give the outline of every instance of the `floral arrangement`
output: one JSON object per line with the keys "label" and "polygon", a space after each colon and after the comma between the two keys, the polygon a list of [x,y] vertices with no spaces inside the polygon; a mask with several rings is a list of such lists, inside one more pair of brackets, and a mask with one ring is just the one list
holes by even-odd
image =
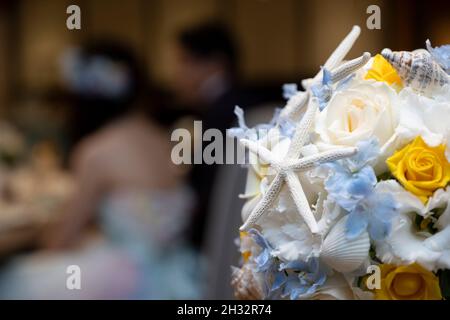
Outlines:
{"label": "floral arrangement", "polygon": [[386,49],[373,57],[368,53],[349,61],[343,61],[361,32],[359,27],[354,27],[326,62],[316,77],[302,81],[303,91],[299,91],[296,85],[284,85],[287,105],[276,113],[273,122],[252,128],[246,126],[242,109],[236,108],[240,126],[229,131],[248,151],[248,173],[246,189],[242,197],[247,200],[242,210],[243,225],[240,230],[239,248],[242,255],[242,267],[232,269],[232,283],[237,299],[381,299],[397,300],[410,299],[440,300],[450,297],[450,46],[433,48],[428,40],[427,48],[409,52],[396,52]]}

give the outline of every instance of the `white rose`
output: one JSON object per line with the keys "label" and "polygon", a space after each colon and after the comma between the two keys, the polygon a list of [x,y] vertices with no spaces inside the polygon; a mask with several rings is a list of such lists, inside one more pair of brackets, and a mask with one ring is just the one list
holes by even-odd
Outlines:
{"label": "white rose", "polygon": [[437,96],[433,99],[424,96],[418,95],[409,88],[404,89],[399,95],[400,103],[399,125],[397,129],[397,136],[407,143],[420,135],[429,146],[434,147],[447,143],[448,146],[446,154],[450,162],[450,130],[449,126],[450,120],[450,87],[446,87],[448,88],[446,95]]}
{"label": "white rose", "polygon": [[345,90],[336,92],[331,99],[327,107],[317,116],[315,126],[315,132],[317,135],[314,143],[321,151],[339,146],[356,146],[358,142],[374,137],[378,138],[380,144],[382,155],[379,162],[384,170],[384,161],[394,150],[394,143],[396,140],[396,128],[398,124],[398,110],[399,100],[396,92],[386,84],[382,82],[368,81],[359,82],[355,81],[357,83]]}

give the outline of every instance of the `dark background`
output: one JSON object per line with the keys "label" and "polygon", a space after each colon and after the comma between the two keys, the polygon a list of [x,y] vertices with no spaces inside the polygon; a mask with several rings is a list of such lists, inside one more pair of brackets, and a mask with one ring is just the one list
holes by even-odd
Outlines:
{"label": "dark background", "polygon": [[[354,57],[364,51],[375,53],[386,47],[405,50],[422,47],[428,36],[434,45],[450,43],[450,1],[389,0],[380,1],[370,0],[317,0],[313,1],[285,0],[88,0],[77,1],[57,0],[2,0],[0,6],[0,115],[14,119],[23,126],[32,128],[36,134],[52,134],[64,127],[65,118],[62,109],[53,107],[46,97],[59,85],[58,59],[66,47],[94,37],[109,37],[128,44],[135,49],[148,67],[148,71],[161,87],[170,87],[173,62],[173,38],[179,30],[206,20],[219,20],[224,22],[235,35],[240,48],[242,58],[238,67],[241,80],[248,86],[260,86],[278,89],[283,82],[297,82],[305,76],[315,73],[343,36],[356,24],[363,26],[362,34],[350,56]],[[82,14],[82,30],[72,32],[66,28],[66,7],[71,4],[80,5]],[[368,30],[365,26],[367,17],[366,8],[373,3],[381,7],[382,30]]]}

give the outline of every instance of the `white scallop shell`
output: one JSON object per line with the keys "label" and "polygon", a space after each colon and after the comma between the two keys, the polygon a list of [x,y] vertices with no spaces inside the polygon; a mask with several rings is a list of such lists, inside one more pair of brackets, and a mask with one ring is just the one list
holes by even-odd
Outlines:
{"label": "white scallop shell", "polygon": [[255,278],[255,274],[247,267],[245,266],[240,269],[232,266],[231,286],[232,285],[236,299],[241,300],[260,300],[264,298],[263,290],[257,279]]}
{"label": "white scallop shell", "polygon": [[449,77],[439,64],[434,61],[429,52],[425,50],[418,50],[411,52],[406,51],[394,52],[388,49],[384,49],[382,52],[382,56],[391,63],[393,67],[397,70],[405,85],[420,93],[426,94],[430,95],[433,91],[442,87],[450,82]]}
{"label": "white scallop shell", "polygon": [[335,270],[343,273],[355,271],[368,258],[370,245],[370,240],[367,232],[365,231],[358,237],[351,240],[346,237],[345,228],[348,216],[345,216],[333,227],[325,239],[322,245],[321,258],[324,262]]}

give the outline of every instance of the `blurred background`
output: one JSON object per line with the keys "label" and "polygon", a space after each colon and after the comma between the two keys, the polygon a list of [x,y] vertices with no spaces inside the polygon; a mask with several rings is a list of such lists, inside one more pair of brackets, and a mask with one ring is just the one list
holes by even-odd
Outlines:
{"label": "blurred background", "polygon": [[[244,189],[245,171],[237,166],[174,166],[170,160],[170,135],[174,128],[184,127],[191,131],[194,119],[202,120],[204,128],[225,129],[234,125],[234,106],[240,104],[250,124],[269,120],[275,107],[283,106],[281,84],[297,82],[314,74],[354,24],[362,26],[362,35],[349,55],[352,59],[366,50],[374,54],[386,47],[396,50],[410,50],[423,47],[428,37],[434,45],[450,44],[450,5],[448,1],[389,0],[310,0],[73,0],[0,0],[0,298],[93,298],[136,299],[231,298],[230,265],[239,263],[239,256],[233,240],[238,237],[241,202],[237,197]],[[66,290],[66,267],[78,264],[83,272],[83,290]],[[81,8],[81,30],[68,30],[66,8],[74,3]],[[368,30],[366,8],[374,3],[381,8],[381,30]]]}

